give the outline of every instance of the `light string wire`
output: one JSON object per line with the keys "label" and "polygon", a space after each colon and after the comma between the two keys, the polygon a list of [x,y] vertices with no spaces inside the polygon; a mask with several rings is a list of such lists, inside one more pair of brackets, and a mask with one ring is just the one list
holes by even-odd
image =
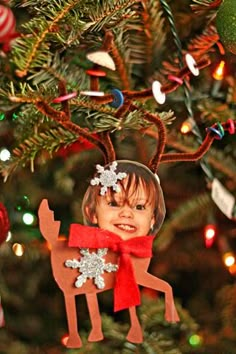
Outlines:
{"label": "light string wire", "polygon": [[[174,42],[177,48],[177,54],[179,61],[180,69],[184,66],[182,51],[182,45],[176,29],[174,18],[170,7],[165,0],[159,0],[167,16],[168,22],[169,20],[170,27]],[[185,98],[184,100],[185,106],[189,116],[192,120],[194,124],[193,123],[192,132],[196,137],[198,142],[201,144],[203,140],[201,133],[195,121],[192,109],[192,102],[190,94],[189,86],[187,83],[186,79],[183,79],[183,85]],[[206,175],[208,179],[212,182],[214,178],[214,176],[210,167],[204,156],[199,163],[203,171]],[[232,212],[234,218],[236,215],[236,205],[235,204]]]}
{"label": "light string wire", "polygon": [[[166,1],[164,0],[160,0],[160,2],[167,16],[167,18],[169,22],[171,31],[173,38],[173,40],[176,46],[177,50],[177,54],[179,61],[180,68],[182,68],[184,65],[183,57],[182,52],[182,45],[179,36],[178,36],[173,15],[170,7]],[[183,81],[184,94],[185,98],[184,101],[185,105],[189,118],[191,118],[194,124],[193,125],[192,130],[193,134],[197,137],[197,141],[201,144],[203,140],[199,129],[194,118],[192,107],[192,102],[189,87],[185,78]],[[213,174],[209,165],[206,161],[204,157],[200,160],[199,164],[200,163],[202,169],[208,178],[212,181],[214,178]]]}

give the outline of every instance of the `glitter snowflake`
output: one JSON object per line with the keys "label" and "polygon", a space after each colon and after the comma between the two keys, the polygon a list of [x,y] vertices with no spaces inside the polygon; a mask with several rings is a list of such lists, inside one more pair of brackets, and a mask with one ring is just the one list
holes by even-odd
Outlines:
{"label": "glitter snowflake", "polygon": [[88,278],[90,279],[94,278],[94,283],[98,289],[103,289],[105,286],[104,278],[101,276],[106,272],[116,272],[119,266],[111,263],[105,263],[105,261],[102,257],[106,255],[108,250],[107,248],[98,249],[97,253],[94,252],[90,253],[88,248],[83,248],[79,250],[83,257],[79,261],[75,259],[71,260],[65,260],[65,266],[69,268],[74,268],[72,269],[78,268],[81,274],[76,278],[75,285],[78,288],[82,287]]}
{"label": "glitter snowflake", "polygon": [[99,165],[96,165],[97,170],[100,175],[100,178],[96,177],[91,180],[91,185],[97,185],[101,184],[102,186],[100,193],[103,196],[106,192],[108,187],[112,187],[112,188],[115,192],[119,192],[121,190],[120,189],[117,183],[120,180],[124,179],[127,175],[125,172],[121,172],[117,173],[115,171],[117,166],[117,162],[113,160],[113,163],[109,166],[109,170],[105,170],[103,166]]}

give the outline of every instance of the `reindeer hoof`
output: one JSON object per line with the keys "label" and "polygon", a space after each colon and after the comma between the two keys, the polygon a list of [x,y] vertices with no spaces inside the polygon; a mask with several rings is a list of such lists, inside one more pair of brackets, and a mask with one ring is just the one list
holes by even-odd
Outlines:
{"label": "reindeer hoof", "polygon": [[126,338],[129,342],[138,344],[143,342],[143,336],[141,328],[140,330],[134,330],[131,328],[128,333],[127,337]]}
{"label": "reindeer hoof", "polygon": [[174,323],[177,322],[181,321],[180,320],[180,319],[176,310],[175,310],[171,313],[167,313],[166,311],[165,316],[166,321]]}
{"label": "reindeer hoof", "polygon": [[96,331],[92,330],[89,335],[88,340],[90,342],[95,342],[103,340],[104,338],[102,331],[98,330],[100,331]]}
{"label": "reindeer hoof", "polygon": [[71,348],[81,348],[82,346],[82,342],[80,337],[78,336],[74,337],[68,337],[68,339],[66,343],[66,347]]}

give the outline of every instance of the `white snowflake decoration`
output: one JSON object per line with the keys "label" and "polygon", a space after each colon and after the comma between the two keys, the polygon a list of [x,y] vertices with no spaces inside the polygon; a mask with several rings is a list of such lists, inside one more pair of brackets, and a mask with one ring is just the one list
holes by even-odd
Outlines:
{"label": "white snowflake decoration", "polygon": [[106,248],[98,249],[97,253],[94,252],[90,253],[88,248],[81,248],[80,253],[85,257],[81,257],[80,261],[75,259],[71,260],[65,260],[65,266],[69,268],[74,268],[72,269],[78,268],[81,274],[76,278],[75,285],[78,288],[82,287],[82,286],[86,281],[89,277],[90,279],[94,278],[94,283],[98,289],[103,289],[105,286],[104,277],[103,279],[102,275],[105,271],[110,273],[111,272],[116,272],[119,266],[111,263],[106,264],[104,259],[102,257],[107,254],[108,249]]}
{"label": "white snowflake decoration", "polygon": [[125,172],[121,172],[117,173],[115,171],[117,166],[117,162],[113,161],[109,168],[109,170],[105,170],[103,166],[99,165],[100,164],[96,165],[97,170],[100,175],[100,178],[96,177],[91,180],[91,185],[97,185],[101,184],[102,186],[100,193],[102,195],[103,195],[107,192],[107,188],[110,187],[116,192],[117,192],[121,191],[117,183],[120,180],[124,179],[127,175]]}

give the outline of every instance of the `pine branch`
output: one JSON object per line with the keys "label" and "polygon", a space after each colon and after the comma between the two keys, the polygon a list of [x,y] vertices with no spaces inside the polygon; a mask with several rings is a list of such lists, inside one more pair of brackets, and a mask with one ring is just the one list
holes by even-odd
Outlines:
{"label": "pine branch", "polygon": [[87,28],[88,32],[100,31],[104,28],[111,29],[118,23],[123,19],[126,19],[132,12],[132,5],[140,1],[137,0],[119,0],[117,1],[107,1],[97,2],[93,8],[93,11],[89,15],[91,21],[93,22],[88,23]]}
{"label": "pine branch", "polygon": [[142,64],[146,63],[150,64],[156,61],[156,54],[160,55],[160,51],[163,45],[165,39],[165,35],[163,27],[164,23],[164,19],[162,17],[162,12],[160,9],[160,4],[155,1],[145,2],[147,1],[141,1],[142,7],[140,5],[135,7],[136,11],[136,16],[132,16],[127,22],[125,26],[127,30],[124,34],[124,41],[127,49],[124,54],[125,62],[133,64]]}
{"label": "pine branch", "polygon": [[[218,42],[219,38],[219,37],[214,26],[210,26],[208,24],[204,30],[203,30],[202,34],[198,35],[195,37],[188,43],[187,48],[183,49],[183,55],[188,52],[189,53],[195,58],[199,60],[199,59],[203,57],[203,56],[207,58],[209,54],[209,52],[214,51],[214,45]],[[174,60],[173,58],[169,61],[165,60],[162,62],[163,68],[161,71],[161,75],[166,75],[171,73],[176,74],[179,70],[180,63],[178,58],[174,56]]]}
{"label": "pine branch", "polygon": [[47,151],[51,155],[59,149],[62,145],[65,146],[70,144],[78,139],[77,135],[74,134],[60,127],[38,133],[31,137],[27,139],[16,148],[13,151],[12,157],[6,162],[0,164],[0,171],[5,181],[8,179],[9,175],[15,171],[19,167],[25,167],[30,160],[31,170],[34,173],[34,162],[38,154],[43,151]]}
{"label": "pine branch", "polygon": [[235,328],[236,302],[235,295],[236,286],[234,285],[227,285],[221,289],[217,294],[217,299],[219,303],[219,308],[222,320],[224,325],[228,330],[231,329],[233,335]]}
{"label": "pine branch", "polygon": [[[47,7],[47,14],[48,18],[40,16],[40,20],[36,17],[24,25],[25,28],[29,30],[30,35],[28,36],[26,35],[16,40],[16,44],[13,51],[14,58],[13,59],[15,63],[18,67],[16,73],[19,77],[23,77],[27,75],[29,71],[38,67],[42,67],[48,59],[50,49],[49,44],[46,40],[49,33],[54,31],[55,26],[57,26],[59,22],[63,20],[78,2],[79,1],[73,0],[68,0],[62,5],[55,0],[53,0],[53,6]],[[41,8],[37,8],[38,11],[42,12]]]}
{"label": "pine branch", "polygon": [[114,353],[147,354],[151,353],[162,354],[183,354],[184,350],[188,345],[183,345],[181,341],[177,340],[178,336],[187,337],[189,332],[190,333],[197,331],[198,326],[187,311],[177,304],[178,312],[183,320],[184,325],[181,326],[165,322],[164,317],[165,305],[163,299],[150,299],[144,295],[142,299],[142,305],[139,310],[142,324],[144,331],[144,342],[140,344],[129,343],[125,338],[129,328],[127,323],[117,322],[111,317],[104,314],[102,315],[104,335],[106,339],[106,345],[102,342],[87,343],[86,339],[87,335],[84,332],[83,336],[85,344],[82,349],[69,349],[65,352],[69,354],[83,353],[110,354],[112,350]]}
{"label": "pine branch", "polygon": [[206,211],[215,206],[209,194],[210,193],[205,193],[198,196],[195,196],[191,199],[182,204],[172,213],[170,218],[164,223],[161,229],[155,242],[155,249],[162,250],[166,249],[171,242],[176,232],[180,230],[187,230],[187,229],[199,226],[206,217]]}
{"label": "pine branch", "polygon": [[116,130],[127,129],[133,129],[138,130],[143,129],[151,125],[147,122],[143,118],[142,113],[137,111],[129,112],[126,116],[121,119],[116,117],[114,111],[107,112],[103,111],[94,111],[84,110],[81,108],[77,111],[80,115],[80,120],[83,116],[86,120],[91,131],[100,132],[108,130],[112,132]]}
{"label": "pine branch", "polygon": [[199,35],[190,41],[187,47],[189,52],[191,52],[194,56],[194,57],[198,58],[205,54],[210,52],[210,50],[213,50],[213,46],[219,41],[219,36],[217,32],[215,27],[212,25],[206,27],[201,35]]}
{"label": "pine branch", "polygon": [[[230,151],[226,152],[226,149],[224,150],[215,149],[213,146],[207,153],[207,159],[208,163],[218,171],[222,173],[226,176],[235,181],[236,175],[236,171],[235,158],[232,152],[230,156]],[[179,133],[170,133],[167,138],[167,146],[173,148],[178,151],[183,152],[190,152],[195,150],[198,145],[196,141],[193,136],[186,136]],[[151,129],[147,129],[144,133],[152,137],[156,140],[158,137],[157,133]]]}
{"label": "pine branch", "polygon": [[84,69],[79,67],[78,65],[74,65],[73,60],[69,63],[60,58],[60,56],[57,51],[53,57],[49,57],[48,60],[41,69],[32,75],[28,77],[28,80],[32,80],[33,85],[38,87],[42,85],[45,91],[54,88],[55,92],[55,86],[57,86],[58,82],[62,81],[66,82],[66,84],[68,91],[71,89],[77,89],[79,86],[81,90],[86,89],[88,82],[88,77]]}
{"label": "pine branch", "polygon": [[194,4],[192,4],[190,5],[193,11],[197,12],[196,13],[208,11],[217,9],[220,5],[222,2],[222,0],[192,0]]}

